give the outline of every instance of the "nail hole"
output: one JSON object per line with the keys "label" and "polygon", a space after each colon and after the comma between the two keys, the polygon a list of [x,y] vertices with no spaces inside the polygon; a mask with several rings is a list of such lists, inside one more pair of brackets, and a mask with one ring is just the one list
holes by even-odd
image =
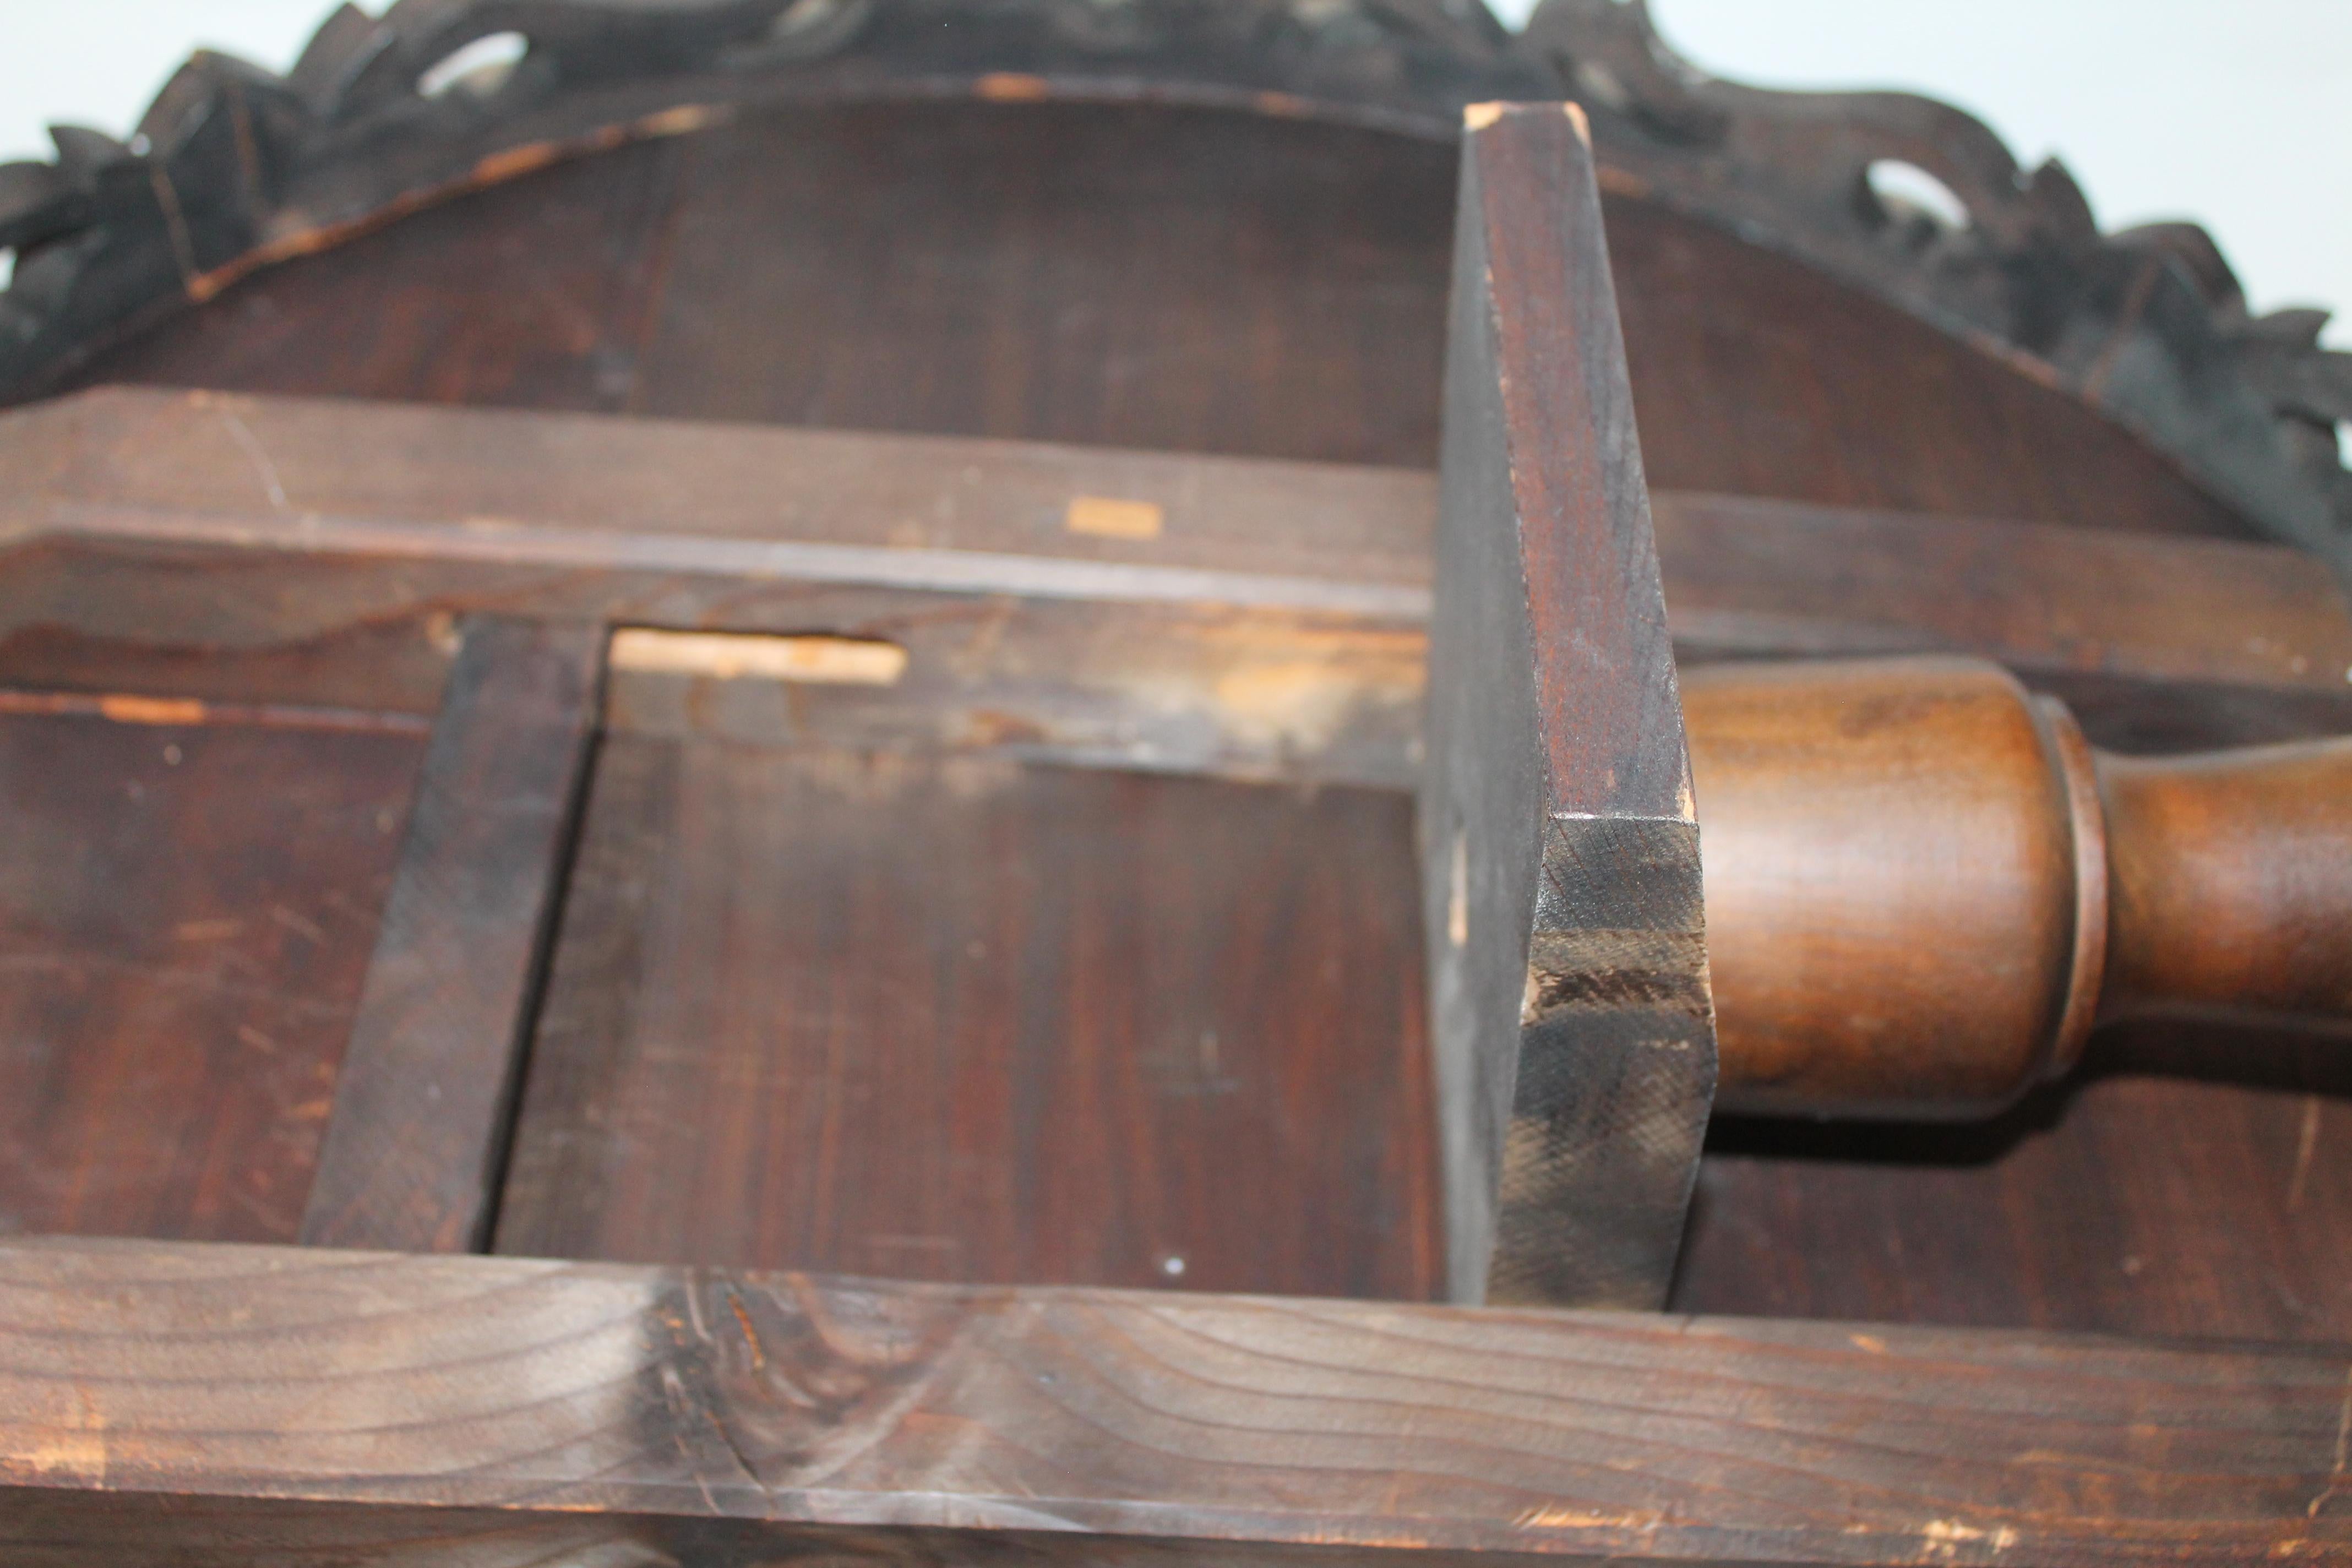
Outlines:
{"label": "nail hole", "polygon": [[459,90],[473,98],[487,99],[502,87],[529,49],[529,41],[523,34],[510,30],[488,35],[455,49],[421,74],[415,86],[421,97],[436,98]]}

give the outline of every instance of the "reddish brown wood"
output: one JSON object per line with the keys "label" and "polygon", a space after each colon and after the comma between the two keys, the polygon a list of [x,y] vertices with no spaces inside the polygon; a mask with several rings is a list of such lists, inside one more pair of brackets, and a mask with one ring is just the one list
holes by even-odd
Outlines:
{"label": "reddish brown wood", "polygon": [[[1444,143],[1297,121],[1134,105],[916,103],[776,108],[697,134],[534,173],[279,268],[99,359],[77,384],[124,381],[960,433],[1433,466],[1455,156]],[[1878,300],[1629,194],[1605,199],[1635,402],[1654,485],[1868,507],[1913,508],[2129,530],[2247,536],[2244,523],[2098,413]],[[486,289],[483,278],[512,275],[528,289]]]}
{"label": "reddish brown wood", "polygon": [[0,1285],[42,1331],[0,1340],[0,1541],[103,1542],[105,1519],[57,1508],[59,1494],[179,1494],[203,1510],[242,1500],[242,1528],[317,1521],[305,1504],[331,1501],[504,1509],[518,1525],[577,1524],[583,1510],[757,1523],[772,1561],[811,1523],[866,1526],[902,1557],[930,1530],[948,1556],[1021,1552],[1038,1531],[1146,1555],[1250,1563],[1266,1546],[1323,1547],[1330,1559],[1454,1562],[1446,1552],[1804,1563],[2276,1562],[2352,1552],[2352,1503],[2340,1444],[2352,1355],[2336,1347],[2169,1347],[2032,1335],[1039,1289],[965,1291],[793,1276],[143,1245],[28,1243],[0,1249]]}
{"label": "reddish brown wood", "polygon": [[2108,1012],[2164,1011],[2316,1017],[2352,1034],[2352,742],[2342,740],[2182,758],[2100,760],[2099,789],[2109,827],[2113,914]]}
{"label": "reddish brown wood", "polygon": [[423,750],[416,734],[248,723],[116,693],[115,713],[0,713],[0,1231],[117,1234],[203,1240],[291,1241],[299,1221]]}
{"label": "reddish brown wood", "polygon": [[530,1255],[825,1269],[906,1278],[1425,1298],[1436,1288],[1433,1186],[1407,797],[1344,788],[1318,793],[965,759],[614,738],[604,744],[519,1127],[497,1248]]}
{"label": "reddish brown wood", "polygon": [[2352,1221],[2352,1074],[2339,1044],[2137,1023],[2095,1036],[2077,1075],[2034,1095],[1995,1122],[1958,1127],[1717,1121],[1672,1301],[1676,1310],[1790,1317],[2285,1340],[2352,1338],[2352,1277],[2342,1265]]}
{"label": "reddish brown wood", "polygon": [[[1950,1118],[1989,1114],[2074,1062],[2100,998],[2106,942],[2106,843],[2089,751],[2059,705],[2035,702],[2003,668],[1980,660],[1934,658],[1718,665],[1689,671],[1683,686],[1705,856],[1710,969],[1717,1001],[1725,1107],[1753,1111]],[[2340,892],[2352,915],[2352,878]]]}
{"label": "reddish brown wood", "polygon": [[493,1217],[520,1055],[529,1037],[549,931],[560,901],[573,820],[597,721],[604,628],[481,618],[460,626],[461,646],[426,752],[401,857],[334,1089],[333,1109],[299,1234],[304,1244],[428,1251],[465,1250],[485,1245]]}

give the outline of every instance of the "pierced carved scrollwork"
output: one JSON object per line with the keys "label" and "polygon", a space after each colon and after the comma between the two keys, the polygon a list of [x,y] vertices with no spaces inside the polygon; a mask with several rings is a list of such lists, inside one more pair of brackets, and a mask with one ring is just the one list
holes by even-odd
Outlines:
{"label": "pierced carved scrollwork", "polygon": [[[165,310],[209,299],[246,272],[431,200],[635,137],[688,131],[760,101],[925,94],[1154,99],[1355,121],[1421,136],[1455,135],[1464,104],[1572,96],[1587,105],[1607,180],[1835,273],[2108,410],[2273,535],[2314,549],[2352,576],[2352,482],[2336,456],[2336,422],[2352,416],[2352,356],[2318,346],[2324,312],[2293,310],[2255,317],[2211,238],[2191,224],[2101,233],[2078,186],[2057,163],[2023,171],[1992,132],[1958,110],[1909,94],[1767,92],[1706,78],[1670,53],[1640,0],[1545,0],[1521,37],[1507,35],[1475,0],[401,0],[380,18],[341,6],[283,77],[221,55],[200,52],[168,83],[128,144],[87,129],[58,128],[53,161],[0,165],[0,246],[16,253],[13,282],[0,296],[0,402],[37,395],[96,349]],[[1907,164],[1941,183],[1966,217],[1955,223],[1883,193],[1874,171]],[[467,71],[465,51],[493,38],[514,46]]]}
{"label": "pierced carved scrollwork", "polygon": [[[2056,160],[2027,171],[1990,129],[1958,109],[1910,93],[1767,91],[1714,79],[1675,57],[1657,33],[1643,0],[1544,0],[1521,39],[1587,108],[1612,172],[1625,185],[1863,285],[2095,404],[2181,462],[2211,489],[2278,537],[2313,549],[2352,574],[2352,480],[2337,458],[2336,422],[2352,417],[2352,356],[2319,346],[2326,311],[2291,309],[2255,318],[2213,239],[2195,224],[2165,224],[2103,235],[2078,184]],[[1958,223],[1880,194],[1873,173],[1888,164],[1923,171],[1952,195],[1964,216]]]}

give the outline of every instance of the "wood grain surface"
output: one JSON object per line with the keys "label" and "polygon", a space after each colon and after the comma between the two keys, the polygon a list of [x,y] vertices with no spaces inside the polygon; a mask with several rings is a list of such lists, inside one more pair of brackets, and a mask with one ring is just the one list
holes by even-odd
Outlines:
{"label": "wood grain surface", "polygon": [[590,1510],[764,1521],[779,1552],[808,1523],[934,1529],[978,1551],[1000,1530],[1190,1542],[1195,1557],[1247,1562],[1257,1545],[1323,1545],[1342,1561],[1386,1549],[1851,1564],[2328,1561],[2352,1552],[2352,1483],[2341,1450],[2352,1359],[2343,1349],[2163,1346],[2013,1334],[1035,1289],[977,1291],[770,1275],[284,1250],[37,1240],[0,1248],[0,1283],[16,1325],[0,1341],[0,1536],[69,1529],[53,1505],[59,1493],[175,1494],[196,1507],[337,1501],[504,1509],[518,1522]]}
{"label": "wood grain surface", "polygon": [[952,757],[611,736],[604,746],[525,1095],[496,1247],[526,1255],[845,1270],[908,1278],[1425,1298],[1435,1289],[1433,1189],[1408,795],[1343,788],[1313,792]]}
{"label": "wood grain surface", "polygon": [[[994,436],[1433,468],[1457,160],[1443,142],[1179,105],[912,103],[787,107],[536,173],[267,271],[94,362],[78,384],[121,381]],[[1857,506],[1972,513],[2099,528],[2252,537],[2244,523],[2126,432],[2072,396],[1816,270],[1621,191],[1603,199],[1636,408],[1654,485]]]}
{"label": "wood grain surface", "polygon": [[[472,608],[780,630],[864,629],[908,641],[911,679],[859,714],[871,734],[987,730],[991,714],[1017,720],[1031,744],[1072,753],[1265,772],[1307,764],[1366,782],[1406,782],[1435,489],[1428,474],[1003,443],[113,389],[0,416],[0,451],[27,479],[0,508],[0,531],[20,540],[0,599],[0,671],[19,681],[430,710],[446,674],[446,621]],[[2352,730],[2352,613],[2340,588],[2286,548],[1666,492],[1654,501],[1670,619],[1681,658],[1960,650],[1996,657],[2074,704],[2095,741],[2131,752],[2255,743]],[[1267,710],[1238,714],[1215,693],[1308,661],[1349,717],[1321,741]],[[1072,531],[1072,506],[1106,498],[1158,509],[1158,533],[1127,540]],[[856,587],[1017,592],[1029,603],[969,602],[947,617]],[[1034,595],[1125,596],[1116,616],[1037,605]],[[1144,607],[1204,598],[1259,606],[1210,616]],[[753,586],[781,570],[835,585]],[[1188,684],[1197,693],[1176,712],[1156,710]],[[1118,722],[1142,726],[1122,749]]]}
{"label": "wood grain surface", "polygon": [[[1419,667],[1420,633],[1410,622],[1334,641],[1309,623],[1176,611],[1139,637],[1155,613],[1131,604],[1085,628],[978,599],[950,618],[865,589],[746,588],[740,579],[473,559],[445,564],[414,554],[416,532],[487,553],[517,529],[466,531],[465,495],[479,489],[517,525],[667,542],[667,514],[635,475],[660,464],[689,538],[756,539],[763,470],[810,473],[789,515],[859,538],[862,495],[922,518],[929,544],[1039,552],[1108,567],[1178,553],[1191,570],[1293,573],[1275,535],[1328,541],[1388,590],[1407,587],[1436,501],[1431,477],[1394,471],[1325,487],[1329,470],[1204,462],[1192,500],[1167,458],[1064,447],[874,447],[867,437],[509,414],[476,439],[452,412],[121,390],[0,416],[0,446],[26,483],[5,505],[36,538],[11,550],[0,605],[0,676],[102,698],[110,690],[432,712],[446,678],[450,618],[485,609],[889,636],[915,655],[902,685],[846,700],[846,689],[809,689],[794,710],[764,696],[620,683],[612,717],[658,732],[805,742],[811,722],[879,744],[912,735],[887,703],[919,700],[936,713],[1037,715],[1034,730],[958,721],[950,740],[997,748],[1068,742],[1115,756],[1118,726],[1143,721],[1159,765],[1331,764],[1342,776],[1400,784],[1411,778],[1410,727],[1318,732],[1314,708],[1252,706],[1250,726],[1192,727],[1227,676],[1312,660],[1327,673],[1348,648],[1380,715]],[[1675,1300],[1710,1309],[2166,1331],[2352,1337],[2352,1281],[2330,1263],[2352,1211],[2352,1131],[2325,1056],[2242,1033],[2190,1051],[2141,1035],[2094,1042],[2089,1078],[1979,1131],[1848,1132],[1751,1124],[1721,1128]],[[2345,731],[2347,625],[2341,594],[2292,551],[1671,493],[1656,501],[1672,617],[1686,654],[1961,647],[2000,656],[2075,704],[2096,740],[2145,751]],[[1149,500],[1166,510],[1155,542],[1070,535],[1054,506],[1065,490]],[[111,486],[135,504],[121,536],[73,542]],[[348,553],[223,547],[357,529]],[[234,414],[268,458],[289,506],[281,514],[224,413]],[[500,449],[530,454],[544,482],[501,478]],[[968,498],[1002,481],[1025,510],[982,510]],[[100,1228],[178,1230],[163,1213]],[[188,534],[176,543],[140,536],[156,517]],[[2194,1065],[2221,1050],[2237,1082]],[[691,437],[691,460],[670,461],[666,443]]]}
{"label": "wood grain surface", "polygon": [[337,1066],[357,1007],[423,747],[418,734],[228,721],[187,705],[116,696],[113,719],[96,713],[0,712],[0,1232],[69,1232],[265,1242],[294,1239],[325,1127]]}
{"label": "wood grain surface", "polygon": [[1553,105],[1477,107],[1466,115],[1430,639],[1427,758],[1417,820],[1452,1299],[1654,1307],[1664,1300],[1716,1080],[1696,829],[1658,567],[1580,111]]}
{"label": "wood grain surface", "polygon": [[[2092,529],[2231,533],[2237,521],[2161,459],[2076,402],[1803,268],[1621,194],[1603,198],[1634,387],[1677,628],[1686,648],[1962,647],[2013,659],[2040,687],[2063,689],[2096,740],[2150,752],[2344,731],[2344,705],[2319,648],[2263,640],[2325,582],[2287,552],[2266,552],[2284,596],[2238,619],[2203,593],[2255,553],[2179,566],[2161,552],[2096,560]],[[2086,1078],[1984,1129],[1858,1131],[1753,1123],[1720,1128],[1676,1300],[1712,1309],[2352,1339],[2352,1284],[2335,1263],[2352,1215],[2352,1086],[2291,1039],[2239,1036],[2234,1082],[2202,1075],[2168,1031],[2136,1030],[2095,1040]],[[259,389],[727,417],[764,394],[683,369],[635,403],[639,349],[661,304],[661,242],[693,205],[753,205],[810,142],[874,142],[868,109],[802,110],[546,171],[257,276],[90,374]],[[952,408],[929,427],[976,434],[1203,447],[1223,409],[1189,390],[1194,372],[1221,388],[1283,384],[1293,360],[1351,364],[1347,397],[1394,395],[1340,437],[1315,398],[1259,398],[1255,426],[1223,425],[1238,451],[1433,465],[1454,163],[1446,148],[1330,128],[1248,121],[1231,137],[1236,167],[1288,141],[1348,165],[1360,207],[1343,248],[1256,242],[1247,226],[1284,221],[1287,194],[1251,210],[1190,321],[1219,323],[1206,357],[1118,355],[1042,395],[1019,334],[988,328],[1006,293],[969,291],[973,323],[889,349],[867,394],[830,390],[812,419],[862,423],[914,364],[967,410],[985,380],[985,426]],[[428,632],[436,612],[555,603],[558,570],[419,583],[414,560],[368,573],[362,595],[334,568],[210,555],[171,563],[47,545],[11,553],[15,601],[0,653],[12,679],[195,695],[213,679],[264,700],[342,685],[343,702],[392,678],[408,711],[429,711],[447,666]],[[1103,116],[1141,125],[1132,154],[1149,159],[1156,108],[915,106],[903,155],[865,168],[880,202],[831,201],[858,231],[845,238],[772,206],[778,279],[728,276],[669,309],[707,312],[778,363],[806,354],[846,388],[883,318],[834,326],[835,251],[869,270],[887,231],[971,179],[956,158],[959,118],[998,115],[1031,129],[1024,156],[1086,158]],[[1755,559],[1870,563],[1868,577],[1827,579],[1801,616],[1772,624],[1787,605],[1719,600],[1702,617],[1684,573],[1726,540],[1755,540]],[[1340,264],[1400,302],[1372,342],[1332,347],[1328,321],[1248,302],[1321,285],[1315,271]],[[1943,514],[1887,521],[1885,552],[1851,550],[1847,530],[1785,552],[1756,497]],[[1083,286],[1097,322],[1177,297],[1146,254]],[[1046,243],[1005,229],[963,257],[906,255],[1018,279]],[[1735,494],[1703,552],[1676,559],[1676,487]],[[759,154],[726,154],[740,184],[695,183],[703,142],[740,137]],[[170,633],[77,634],[75,618],[102,602]],[[268,492],[241,452],[217,465],[266,516]],[[1938,570],[1906,585],[1879,574],[1908,551]],[[47,471],[49,454],[10,448],[11,478]],[[295,603],[320,606],[300,629],[268,620]]]}
{"label": "wood grain surface", "polygon": [[[2074,1064],[2097,1011],[2108,936],[2107,837],[2097,802],[2092,754],[2061,709],[2032,698],[2004,668],[1987,661],[1933,656],[1885,659],[1719,664],[1685,672],[1685,718],[1704,835],[1709,946],[1721,1068],[1718,1105],[1751,1112],[1921,1120],[1987,1118]],[[2352,916],[2352,877],[2341,891]]]}
{"label": "wood grain surface", "polygon": [[457,629],[462,644],[425,758],[400,857],[334,1088],[333,1106],[299,1238],[307,1244],[442,1252],[479,1248],[489,1237],[521,1053],[527,1042],[598,717],[604,637],[603,627],[476,617]]}
{"label": "wood grain surface", "polygon": [[2352,740],[2340,739],[2170,759],[2101,758],[2098,784],[2108,826],[2115,910],[2107,1010],[2113,1016],[2146,1011],[2311,1018],[2335,1024],[2352,1050]]}

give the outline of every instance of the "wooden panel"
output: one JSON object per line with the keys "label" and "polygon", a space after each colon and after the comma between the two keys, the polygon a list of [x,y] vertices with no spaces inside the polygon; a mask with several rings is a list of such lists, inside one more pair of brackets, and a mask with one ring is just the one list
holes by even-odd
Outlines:
{"label": "wooden panel", "polygon": [[1536,1300],[1638,1307],[1664,1302],[1716,1078],[1696,827],[1675,674],[1583,121],[1572,105],[1474,108],[1465,132],[1430,650],[1428,769],[1420,800],[1423,904],[1447,1206],[1449,1291],[1454,1300]]}
{"label": "wooden panel", "polygon": [[966,759],[772,750],[612,736],[603,750],[518,1131],[497,1249],[534,1255],[833,1269],[904,1277],[1419,1297],[1434,1287],[1433,1198],[1408,796],[1355,790],[1297,791]]}
{"label": "wooden panel", "polygon": [[0,721],[0,1230],[127,1234],[180,1239],[290,1241],[299,1220],[423,747],[419,733],[225,720],[191,703],[124,703],[112,709],[149,721],[119,721],[92,713],[5,712]]}
{"label": "wooden panel", "polygon": [[519,1064],[533,1016],[546,935],[560,900],[573,818],[597,718],[604,633],[602,627],[482,618],[461,626],[462,644],[425,760],[400,860],[335,1088],[334,1107],[300,1232],[304,1244],[425,1251],[473,1249],[488,1241]]}
{"label": "wooden panel", "polygon": [[[898,103],[794,108],[551,169],[419,214],[331,252],[273,268],[95,362],[78,384],[126,381],[1045,438],[1433,467],[1456,160],[1451,147],[1413,137],[1198,109],[1076,104]],[[1628,194],[1605,199],[1637,411],[1655,485],[1853,505],[1970,512],[2116,529],[2246,536],[2246,527],[2158,455],[2079,402],[1851,287]]]}
{"label": "wooden panel", "polygon": [[2158,454],[2078,400],[1890,305],[1791,259],[1623,195],[1604,205],[1645,463],[1656,487],[1853,506],[1994,516],[2111,530],[2252,537],[2252,530]]}
{"label": "wooden panel", "polygon": [[1035,1289],[984,1291],[473,1258],[415,1258],[79,1242],[0,1247],[0,1298],[28,1331],[0,1332],[0,1536],[72,1542],[64,1492],[177,1493],[203,1510],[242,1498],[264,1529],[278,1503],[347,1501],[507,1509],[516,1524],[592,1510],[769,1521],[778,1555],[811,1523],[943,1530],[949,1557],[987,1556],[1000,1531],[1073,1531],[1210,1561],[1253,1563],[1263,1545],[1324,1546],[1334,1562],[1428,1551],[1800,1563],[2275,1562],[2352,1552],[2352,1499],[2340,1439],[2352,1361],[2342,1348],[2174,1348],[2027,1335]]}
{"label": "wooden panel", "polygon": [[1046,438],[1360,462],[1428,461],[1434,453],[1452,149],[1360,130],[1146,106],[900,103],[773,110],[707,132],[566,165],[406,219],[384,233],[268,271],[232,290],[223,308],[174,321],[95,363],[79,382],[131,381]]}
{"label": "wooden panel", "polygon": [[2352,1235],[2352,1068],[2340,1041],[2200,1030],[2189,1025],[2137,1024],[2094,1037],[2082,1077],[2040,1092],[1995,1122],[1958,1127],[1717,1121],[1672,1305],[1678,1310],[2276,1339],[2352,1340],[2352,1269],[2346,1267],[2346,1237]]}
{"label": "wooden panel", "polygon": [[681,145],[656,141],[542,170],[476,200],[425,207],[336,250],[272,269],[222,297],[219,307],[180,314],[98,358],[74,380],[80,385],[116,380],[515,406],[618,411],[625,405],[662,279],[661,236],[668,221]]}

